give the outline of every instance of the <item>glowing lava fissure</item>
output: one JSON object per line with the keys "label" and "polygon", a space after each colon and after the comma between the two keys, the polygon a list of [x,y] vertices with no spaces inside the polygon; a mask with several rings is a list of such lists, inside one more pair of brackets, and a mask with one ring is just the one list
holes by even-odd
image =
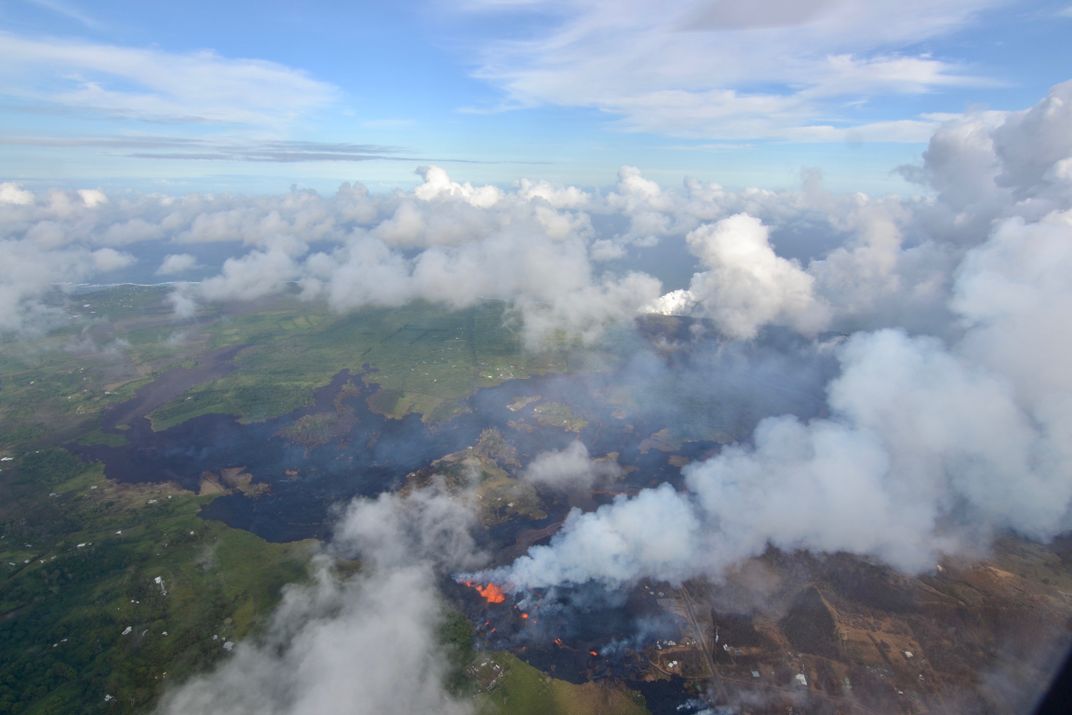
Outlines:
{"label": "glowing lava fissure", "polygon": [[497,584],[490,582],[485,586],[477,582],[465,581],[464,585],[475,590],[490,604],[497,604],[505,602],[506,598],[505,594]]}

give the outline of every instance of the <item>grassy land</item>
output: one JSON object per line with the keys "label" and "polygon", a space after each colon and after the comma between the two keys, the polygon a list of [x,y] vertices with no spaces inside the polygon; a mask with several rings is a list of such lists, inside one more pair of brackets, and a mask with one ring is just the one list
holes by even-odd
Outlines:
{"label": "grassy land", "polygon": [[515,715],[642,715],[648,711],[641,696],[620,686],[591,682],[578,685],[550,677],[508,653],[499,652],[485,657],[501,666],[504,672],[502,677],[490,692],[480,695],[480,712],[486,715],[499,713]]}
{"label": "grassy land", "polygon": [[295,302],[268,311],[222,319],[210,328],[210,346],[252,345],[235,359],[240,369],[222,378],[196,388],[152,414],[154,429],[164,429],[204,413],[235,413],[248,422],[277,416],[307,403],[313,390],[321,386],[342,369],[360,370],[366,363],[376,370],[368,379],[383,387],[371,407],[396,418],[413,411],[434,419],[451,414],[460,400],[477,388],[491,386],[510,379],[567,368],[562,351],[535,354],[522,349],[519,336],[507,325],[502,304],[487,304],[459,312],[423,303],[394,309],[368,309],[341,317],[311,305]]}
{"label": "grassy land", "polygon": [[587,421],[575,415],[569,405],[556,402],[542,402],[533,408],[533,414],[536,421],[544,426],[555,427],[578,433],[587,426]]}
{"label": "grassy land", "polygon": [[432,420],[450,416],[471,391],[528,375],[565,370],[568,366],[564,348],[537,353],[524,350],[502,304],[490,303],[459,312],[423,303],[392,309],[371,309],[340,316],[321,306],[286,297],[257,310],[208,312],[195,324],[177,325],[170,320],[164,289],[123,286],[72,297],[64,304],[70,320],[66,326],[31,342],[10,338],[0,340],[0,454],[19,446],[43,446],[96,427],[94,420],[101,411],[130,397],[135,390],[168,368],[193,363],[204,350],[237,345],[251,346],[236,357],[237,371],[193,389],[151,415],[155,429],[164,429],[205,413],[231,413],[251,422],[280,415],[307,403],[313,391],[342,369],[375,368],[368,380],[382,386],[371,407],[394,418],[417,412]]}
{"label": "grassy land", "polygon": [[55,440],[57,433],[68,433],[91,421],[105,407],[119,402],[133,392],[111,382],[123,380],[106,360],[77,354],[65,349],[57,335],[30,348],[12,343],[0,345],[0,451],[9,452],[17,445],[23,446],[45,444]]}
{"label": "grassy land", "polygon": [[[282,585],[304,577],[310,544],[268,544],[252,534],[196,518],[205,499],[164,486],[123,487],[104,479],[98,465],[86,465],[62,450],[47,450],[23,456],[0,484],[0,638],[5,656],[0,667],[0,713],[134,712],[146,709],[163,685],[207,666],[224,653],[223,644],[247,634],[276,601]],[[116,699],[106,706],[106,694]]]}
{"label": "grassy land", "polygon": [[45,446],[75,437],[78,432],[95,427],[95,420],[102,410],[125,400],[160,371],[184,359],[189,352],[201,349],[196,345],[182,345],[169,340],[175,333],[165,298],[167,290],[159,287],[122,286],[68,297],[58,304],[68,317],[65,325],[43,336],[31,339],[15,336],[0,337],[0,455],[18,448]]}

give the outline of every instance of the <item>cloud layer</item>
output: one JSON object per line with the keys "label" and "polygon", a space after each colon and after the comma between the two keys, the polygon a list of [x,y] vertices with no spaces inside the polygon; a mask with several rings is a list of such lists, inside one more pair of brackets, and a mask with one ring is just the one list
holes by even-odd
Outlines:
{"label": "cloud layer", "polygon": [[1067,107],[1072,106],[1072,83],[1064,83],[1032,109],[1005,114],[983,113],[958,119],[935,132],[919,166],[901,168],[902,173],[935,189],[933,199],[836,195],[825,190],[818,174],[806,173],[798,191],[732,190],[688,179],[678,190],[663,188],[632,167],[623,167],[614,186],[601,192],[524,180],[511,187],[479,186],[455,180],[438,166],[423,167],[415,189],[375,195],[359,184],[343,184],[333,196],[298,189],[282,196],[105,194],[97,189],[34,192],[11,182],[0,185],[0,234],[15,269],[0,277],[0,330],[17,330],[33,323],[26,317],[42,313],[40,299],[52,284],[136,275],[145,281],[155,275],[205,279],[182,289],[175,302],[190,314],[198,302],[256,299],[297,285],[306,299],[323,300],[339,311],[425,300],[460,308],[491,298],[506,301],[518,311],[531,346],[558,334],[594,340],[608,324],[626,321],[642,309],[710,317],[727,338],[748,339],[775,325],[810,334],[896,327],[947,337],[959,329],[951,309],[952,275],[967,253],[987,239],[995,221],[1016,218],[1033,224],[1072,202]]}
{"label": "cloud layer", "polygon": [[938,124],[939,117],[865,119],[846,108],[848,99],[923,92],[988,83],[957,64],[915,49],[922,42],[963,29],[981,12],[1002,4],[1001,0],[960,0],[854,3],[841,0],[769,1],[746,4],[685,0],[657,5],[636,1],[611,4],[582,0],[512,3],[478,0],[467,4],[470,9],[496,13],[509,9],[540,18],[529,35],[493,43],[484,49],[477,76],[497,84],[506,95],[505,106],[553,105],[594,108],[617,116],[625,129],[695,138],[776,138],[806,141],[924,141]]}

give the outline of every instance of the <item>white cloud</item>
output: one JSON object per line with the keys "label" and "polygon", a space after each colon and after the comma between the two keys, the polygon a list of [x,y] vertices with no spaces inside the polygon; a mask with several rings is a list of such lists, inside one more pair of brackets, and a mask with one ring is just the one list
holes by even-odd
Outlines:
{"label": "white cloud", "polygon": [[458,183],[451,180],[445,170],[437,166],[429,166],[418,169],[423,178],[423,182],[413,190],[416,198],[425,201],[429,201],[439,198],[459,198],[477,208],[489,208],[498,202],[502,196],[501,191],[495,187],[491,186],[475,187],[468,183]]}
{"label": "white cloud", "polygon": [[129,254],[120,252],[111,248],[102,248],[95,251],[91,254],[94,267],[97,271],[106,272],[128,267],[134,263],[136,259]]}
{"label": "white cloud", "polygon": [[43,246],[31,240],[0,240],[0,254],[3,258],[2,272],[0,272],[0,333],[22,331],[36,332],[46,328],[61,319],[62,314],[44,305],[40,300],[42,296],[64,284],[76,283],[92,276],[127,267],[136,260],[130,255],[107,247],[91,251],[81,247],[58,248]]}
{"label": "white cloud", "polygon": [[[1002,0],[961,0],[851,3],[844,0],[816,0],[794,3],[772,0],[744,5],[683,0],[656,5],[635,1],[614,4],[550,0],[525,4],[527,10],[546,16],[539,29],[526,38],[492,42],[482,50],[477,76],[497,84],[507,97],[506,106],[558,105],[596,108],[620,117],[622,127],[632,130],[701,138],[746,138],[765,137],[818,140],[919,141],[931,127],[925,120],[896,117],[861,123],[844,111],[844,99],[932,91],[946,87],[986,83],[955,64],[911,49],[920,42],[965,28],[979,12],[1000,4]],[[477,2],[469,8],[496,9],[500,4]],[[827,117],[841,115],[839,123],[827,126]],[[755,91],[756,86],[776,87],[766,91]]]}
{"label": "white cloud", "polygon": [[29,205],[33,203],[34,197],[32,193],[23,189],[17,184],[10,182],[2,182],[0,185],[0,204],[17,205]]}
{"label": "white cloud", "polygon": [[80,189],[76,191],[83,204],[87,207],[92,208],[108,203],[108,197],[104,192],[98,189]]}
{"label": "white cloud", "polygon": [[196,257],[191,254],[185,253],[179,254],[167,254],[156,272],[158,275],[167,276],[186,272],[196,267],[197,263]]}
{"label": "white cloud", "polygon": [[198,293],[203,299],[210,301],[221,301],[250,300],[281,292],[289,282],[295,280],[299,274],[299,267],[285,250],[278,248],[272,248],[265,251],[253,251],[239,258],[230,258],[225,261],[219,275],[212,277],[199,284]]}
{"label": "white cloud", "polygon": [[338,90],[295,69],[264,60],[226,58],[207,51],[181,53],[94,43],[85,41],[36,38],[0,33],[0,75],[5,81],[5,93],[16,98],[133,119],[236,124],[263,127],[279,127],[332,102]]}
{"label": "white cloud", "polygon": [[691,250],[700,260],[705,270],[694,274],[687,293],[675,292],[662,297],[654,306],[658,313],[689,308],[710,316],[722,332],[731,338],[752,339],[761,327],[768,324],[788,325],[811,335],[826,326],[829,310],[813,295],[814,278],[793,262],[777,256],[770,245],[768,229],[757,219],[743,213],[722,220],[715,224],[705,224],[689,233],[686,239]]}
{"label": "white cloud", "polygon": [[687,316],[696,311],[697,302],[693,293],[687,289],[678,289],[662,295],[655,301],[645,306],[642,312],[662,315],[675,316]]}
{"label": "white cloud", "polygon": [[1026,111],[1011,113],[993,133],[995,153],[1000,157],[1002,170],[997,179],[998,185],[1010,187],[1017,198],[1021,199],[1043,192],[1059,191],[1064,199],[1072,198],[1072,184],[1067,173],[1057,169],[1057,164],[1072,158],[1072,132],[1068,131],[1072,123],[1072,80],[1054,86],[1046,98]]}
{"label": "white cloud", "polygon": [[1072,264],[1072,209],[1048,215],[1035,224],[1019,218],[1006,219],[997,225],[991,240],[971,251],[958,269],[952,300],[953,307],[969,328],[961,349],[965,354],[1003,376],[1014,386],[1023,402],[1045,418],[1044,423],[1052,423],[1053,448],[1067,455],[1071,443],[1066,437],[1072,429],[1072,379],[1061,358],[1072,350],[1072,327],[1066,317],[1072,309],[1072,290],[1069,286],[1067,270]]}
{"label": "white cloud", "polygon": [[[507,300],[522,318],[527,342],[532,345],[562,332],[593,341],[608,324],[630,319],[638,310],[688,311],[713,317],[727,336],[750,337],[768,325],[781,325],[809,335],[820,329],[847,331],[897,326],[952,337],[956,331],[948,305],[952,271],[968,250],[984,241],[993,221],[1017,215],[1034,222],[1072,201],[1072,153],[1062,132],[1069,84],[1063,84],[1036,107],[1023,112],[970,114],[943,125],[933,136],[921,165],[903,171],[935,188],[937,196],[923,199],[831,194],[815,174],[807,174],[799,191],[731,190],[690,179],[679,190],[658,185],[635,167],[622,167],[614,187],[595,192],[524,180],[511,189],[457,181],[439,167],[426,167],[416,189],[373,194],[359,184],[344,184],[333,196],[300,189],[277,196],[105,194],[96,190],[34,192],[6,183],[0,208],[0,234],[46,251],[117,249],[157,267],[164,256],[189,254],[188,243],[215,243],[214,254],[232,254],[201,287],[187,289],[180,303],[188,315],[192,301],[253,299],[300,285],[304,298],[323,299],[340,311],[426,299],[461,309],[486,299]],[[687,295],[680,281],[659,305],[660,282],[642,271],[661,264],[675,269],[662,275],[694,276]],[[20,292],[11,310],[34,311],[44,286]],[[701,259],[690,264],[689,247]]]}
{"label": "white cloud", "polygon": [[545,181],[532,181],[523,178],[518,183],[518,194],[526,200],[542,199],[555,208],[582,208],[590,202],[591,196],[584,191],[573,186],[561,187],[556,187]]}

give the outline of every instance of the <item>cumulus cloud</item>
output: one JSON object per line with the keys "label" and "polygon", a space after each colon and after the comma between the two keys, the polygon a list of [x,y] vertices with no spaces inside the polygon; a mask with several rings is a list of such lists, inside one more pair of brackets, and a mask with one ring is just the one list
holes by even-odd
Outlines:
{"label": "cumulus cloud", "polygon": [[502,196],[502,192],[494,186],[487,186],[475,187],[468,183],[460,183],[452,181],[445,170],[436,166],[421,167],[418,171],[423,177],[423,182],[415,188],[414,194],[418,200],[429,201],[444,197],[456,197],[477,208],[489,208],[498,202]]}
{"label": "cumulus cloud", "polygon": [[[458,185],[440,170],[427,169],[425,182],[414,192],[420,203],[438,204],[434,212],[409,201],[400,202],[394,216],[367,233],[355,234],[332,252],[320,252],[309,257],[302,283],[306,297],[325,297],[331,306],[344,311],[367,305],[397,306],[419,298],[461,309],[491,298],[511,302],[522,313],[526,338],[534,345],[562,330],[571,336],[596,338],[604,325],[629,318],[659,293],[659,281],[639,272],[597,275],[584,232],[571,229],[585,222],[553,212],[540,196],[537,207],[517,195],[507,198]],[[497,209],[474,214],[474,196],[496,196],[489,205]],[[425,249],[408,255],[393,246],[423,245]],[[445,216],[462,220],[443,226]],[[467,226],[472,229],[460,234],[458,228]]]}
{"label": "cumulus cloud", "polygon": [[187,272],[197,266],[197,258],[191,254],[185,253],[180,254],[168,254],[161,263],[156,273],[163,276],[172,275]]}
{"label": "cumulus cloud", "polygon": [[105,193],[98,189],[80,189],[75,192],[86,207],[93,208],[108,203],[109,199]]}
{"label": "cumulus cloud", "polygon": [[582,208],[591,201],[591,195],[575,186],[557,187],[546,181],[533,181],[523,178],[518,182],[518,192],[521,197],[527,200],[541,199],[554,208]]}
{"label": "cumulus cloud", "polygon": [[449,693],[444,686],[449,657],[437,639],[444,612],[436,584],[436,569],[469,566],[480,562],[468,531],[474,523],[473,511],[461,500],[435,486],[426,492],[383,495],[375,500],[353,502],[341,518],[331,552],[361,559],[361,573],[347,579],[334,570],[329,555],[319,556],[311,583],[289,586],[263,634],[239,644],[220,666],[168,692],[157,710],[163,715],[214,713],[292,715],[399,712],[464,714],[472,712],[472,704]]}
{"label": "cumulus cloud", "polygon": [[287,284],[298,276],[299,270],[294,260],[288,252],[281,248],[273,248],[263,251],[254,251],[238,258],[230,258],[225,261],[220,274],[207,279],[198,285],[198,295],[208,301],[250,300],[281,292]]}
{"label": "cumulus cloud", "polygon": [[[359,184],[343,184],[333,196],[297,189],[278,196],[116,194],[113,198],[94,191],[23,191],[32,200],[0,204],[0,233],[49,249],[113,247],[169,271],[186,259],[167,259],[166,255],[192,255],[190,244],[206,244],[197,255],[231,255],[201,287],[186,288],[181,302],[254,299],[299,283],[306,298],[325,299],[339,311],[370,305],[397,305],[420,298],[463,308],[487,297],[508,301],[520,312],[531,344],[564,332],[594,340],[607,323],[625,320],[659,296],[659,281],[645,271],[644,252],[672,254],[682,264],[690,260],[681,237],[700,226],[745,210],[775,228],[793,223],[815,198],[800,194],[757,191],[729,192],[716,185],[688,181],[683,192],[663,189],[632,167],[623,167],[616,186],[604,193],[523,180],[512,190],[456,182],[439,167],[425,167],[415,190],[373,194]],[[844,207],[826,196],[820,209],[827,222]]]}
{"label": "cumulus cloud", "polygon": [[993,220],[1016,216],[1036,221],[1052,211],[1067,208],[1072,199],[1072,148],[1068,141],[1069,108],[1072,104],[1072,82],[1066,81],[1051,88],[1047,96],[1031,108],[1017,112],[974,112],[941,127],[930,140],[921,167],[905,167],[908,176],[915,175],[939,193],[929,211],[920,210],[920,229],[945,239],[972,245],[980,243]]}
{"label": "cumulus cloud", "polygon": [[[165,257],[198,255],[210,277],[198,286],[185,288],[180,302],[187,316],[196,302],[255,299],[300,286],[300,295],[343,311],[426,299],[460,309],[489,298],[508,302],[520,318],[530,346],[560,335],[595,341],[605,327],[646,310],[708,317],[730,339],[754,338],[770,327],[788,327],[805,335],[896,327],[952,338],[958,329],[949,308],[955,266],[988,236],[992,222],[1018,216],[1033,223],[1069,203],[1070,150],[1063,136],[1069,84],[1057,85],[1038,106],[1021,112],[969,114],[946,125],[933,136],[920,166],[901,168],[936,192],[923,200],[826,192],[817,174],[806,173],[799,190],[733,190],[689,179],[678,189],[660,186],[634,167],[621,168],[615,186],[597,192],[524,179],[511,188],[476,185],[450,177],[441,167],[423,167],[415,188],[374,194],[359,184],[344,184],[332,195],[297,189],[279,196],[104,194],[97,190],[33,192],[5,183],[0,208],[0,235],[57,255],[67,250],[92,252],[109,247],[137,260],[132,266],[159,266],[168,275],[186,260]],[[7,302],[25,315],[6,324],[26,325],[39,306],[44,284]],[[123,267],[116,254],[102,253],[88,263],[98,269]],[[89,278],[84,268],[55,274],[58,281]],[[1045,146],[1022,152],[1036,135]]]}
{"label": "cumulus cloud", "polygon": [[91,256],[94,268],[98,271],[103,272],[116,270],[127,267],[133,264],[136,259],[129,254],[121,252],[111,248],[101,248],[92,252]]}
{"label": "cumulus cloud", "polygon": [[10,182],[2,182],[0,185],[0,204],[17,205],[28,205],[34,203],[34,195],[30,192],[22,188],[17,184]]}
{"label": "cumulus cloud", "polygon": [[813,287],[814,279],[794,262],[778,257],[770,245],[768,229],[758,220],[746,214],[737,214],[712,225],[704,225],[690,232],[686,238],[690,248],[706,269],[694,275],[689,286],[690,300],[713,320],[726,335],[735,338],[753,338],[761,326],[775,323],[789,325],[805,333],[814,333],[826,325],[828,309],[815,298]]}
{"label": "cumulus cloud", "polygon": [[994,131],[994,150],[1000,158],[1001,170],[996,183],[1012,189],[1015,196],[1022,199],[1041,193],[1049,195],[1055,193],[1060,198],[1069,198],[1072,187],[1069,182],[1068,162],[1072,155],[1072,140],[1068,128],[1072,122],[1072,81],[1067,81],[1054,87],[1041,102],[1025,111],[1013,113]]}

